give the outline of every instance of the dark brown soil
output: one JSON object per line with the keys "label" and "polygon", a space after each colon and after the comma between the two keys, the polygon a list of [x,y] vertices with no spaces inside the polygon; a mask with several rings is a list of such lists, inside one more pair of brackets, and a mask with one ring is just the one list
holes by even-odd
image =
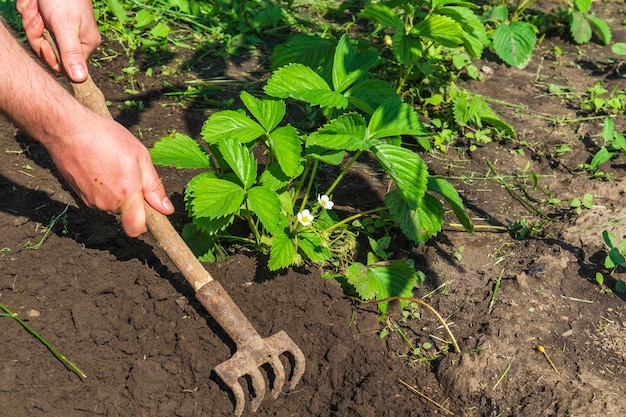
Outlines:
{"label": "dark brown soil", "polygon": [[[481,81],[466,82],[465,87],[519,107],[494,104],[496,111],[519,131],[518,141],[486,144],[469,154],[462,146],[443,155],[423,155],[432,173],[450,177],[466,200],[477,225],[503,225],[522,220],[541,229],[524,240],[516,240],[509,234],[482,228],[472,235],[449,228],[423,247],[403,247],[401,253],[412,258],[428,278],[419,291],[445,317],[463,352],[454,354],[447,334],[427,310],[403,323],[403,332],[413,344],[431,343],[434,361],[416,361],[397,331],[382,340],[378,333],[383,327],[373,306],[361,306],[344,297],[338,282],[324,279],[314,267],[269,274],[265,260],[244,252],[205,267],[222,283],[263,337],[284,329],[307,356],[306,372],[295,390],[264,400],[257,416],[549,416],[624,416],[626,411],[626,297],[600,289],[594,273],[604,271],[608,288],[623,276],[623,270],[610,277],[603,267],[602,230],[610,230],[620,238],[626,235],[624,199],[624,157],[601,167],[614,175],[613,180],[601,182],[574,168],[590,160],[597,149],[591,137],[601,132],[600,120],[557,122],[582,116],[558,97],[546,95],[548,83],[566,85],[579,92],[601,80],[608,89],[625,89],[624,77],[607,63],[610,50],[592,44],[577,47],[559,38],[545,40],[529,67],[521,71],[487,59],[477,64],[494,70]],[[2,353],[0,357],[0,408],[6,416],[225,416],[233,413],[233,397],[211,369],[232,356],[236,347],[196,301],[192,291],[149,234],[137,240],[126,238],[114,217],[82,207],[57,175],[44,149],[2,120],[0,132],[0,300],[88,374],[84,381],[55,358],[49,350],[12,319],[1,317]],[[116,78],[129,61],[122,55],[93,68],[94,78],[111,102],[114,116],[150,145],[173,128],[196,137],[208,112],[177,106],[164,93],[163,80],[180,84],[195,74],[139,76],[140,96],[124,95],[125,81]],[[595,206],[578,216],[569,210],[539,205],[559,221],[546,221],[529,210],[501,186],[486,163],[490,161],[504,180],[520,192],[525,168],[541,176],[539,185],[564,200],[592,192]],[[212,65],[214,74],[237,80],[235,91],[264,75],[254,60]],[[346,201],[374,195],[383,186],[363,163],[342,190]],[[181,195],[189,174],[160,168],[166,186],[179,209],[171,219],[179,231],[186,221]],[[67,207],[66,224],[59,222],[38,250],[21,249],[26,242],[40,242],[44,226]],[[616,41],[626,41],[619,29],[619,3],[611,2],[599,13],[601,17],[618,16],[611,21]],[[143,100],[146,111],[136,112],[122,104],[128,99]],[[567,144],[574,150],[559,158],[550,157],[559,144]],[[538,345],[544,346],[557,370],[535,349]],[[414,387],[440,406],[409,390],[401,380]],[[490,304],[498,276],[502,277],[492,309]],[[560,57],[552,53],[556,44],[564,51]],[[626,130],[623,118],[616,118],[619,129]]]}

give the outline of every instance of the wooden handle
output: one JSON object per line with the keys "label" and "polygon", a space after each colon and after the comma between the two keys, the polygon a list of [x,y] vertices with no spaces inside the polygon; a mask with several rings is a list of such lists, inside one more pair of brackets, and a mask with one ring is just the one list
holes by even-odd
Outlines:
{"label": "wooden handle", "polygon": [[[167,217],[154,209],[145,201],[146,223],[148,228],[154,236],[159,244],[192,286],[197,291],[204,285],[212,281],[212,276],[208,273],[171,224]],[[106,104],[105,97],[89,74],[84,82],[77,83],[68,78],[73,90],[75,98],[87,108],[104,117],[113,118]],[[44,29],[44,37],[52,48],[60,63],[60,57],[56,43],[51,33]]]}

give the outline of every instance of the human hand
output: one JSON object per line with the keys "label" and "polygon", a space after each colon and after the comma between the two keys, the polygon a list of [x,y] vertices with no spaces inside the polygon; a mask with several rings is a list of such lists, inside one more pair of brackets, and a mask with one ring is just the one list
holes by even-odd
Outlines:
{"label": "human hand", "polygon": [[88,70],[86,60],[100,43],[101,37],[96,23],[91,0],[18,0],[16,6],[22,17],[22,23],[31,46],[35,53],[44,59],[53,70],[60,72],[61,68],[54,52],[43,36],[43,31],[45,27],[54,35],[60,51],[61,59],[65,71],[74,82],[82,82],[87,78]]}
{"label": "human hand", "polygon": [[125,128],[113,120],[88,112],[88,116],[82,119],[74,131],[68,132],[67,139],[61,144],[57,144],[47,147],[56,165],[68,182],[87,206],[114,213],[120,213],[123,228],[128,236],[135,237],[147,231],[144,200],[162,214],[170,214],[174,211],[173,206],[166,194],[160,179],[152,163],[147,149]]}

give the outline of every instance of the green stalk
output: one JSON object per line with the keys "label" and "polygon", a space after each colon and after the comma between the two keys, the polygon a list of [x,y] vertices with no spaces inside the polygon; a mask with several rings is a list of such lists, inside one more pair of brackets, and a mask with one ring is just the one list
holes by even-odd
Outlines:
{"label": "green stalk", "polygon": [[352,165],[358,158],[362,153],[364,151],[357,151],[353,156],[346,166],[331,185],[327,190],[325,194],[330,196],[332,192],[334,189],[343,178],[351,167]]}
{"label": "green stalk", "polygon": [[86,379],[86,376],[83,371],[55,348],[51,344],[32,328],[21,319],[7,307],[0,303],[0,308],[7,314],[0,314],[0,317],[10,317],[14,319],[31,334],[36,338],[50,350],[55,356],[62,361],[81,377]]}
{"label": "green stalk", "polygon": [[302,200],[299,211],[301,212],[304,208],[307,202],[309,194],[313,184],[313,181],[315,177],[319,161],[316,159],[313,164],[313,165],[307,186],[307,188]]}
{"label": "green stalk", "polygon": [[311,161],[307,161],[305,165],[304,170],[300,177],[299,181],[294,185],[294,189],[295,191],[293,197],[292,204],[296,205],[295,204],[295,200],[296,201],[299,195],[305,180],[307,176],[311,166]]}
{"label": "green stalk", "polygon": [[342,225],[347,223],[364,216],[370,214],[386,210],[386,208],[384,207],[379,207],[377,208],[358,213],[348,217],[334,224],[326,229],[324,230],[328,232]]}

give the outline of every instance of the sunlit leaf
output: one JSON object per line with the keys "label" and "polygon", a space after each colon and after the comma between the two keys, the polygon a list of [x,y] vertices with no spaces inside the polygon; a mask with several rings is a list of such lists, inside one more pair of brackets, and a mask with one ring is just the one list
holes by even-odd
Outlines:
{"label": "sunlit leaf", "polygon": [[330,87],[322,77],[317,74],[314,70],[302,64],[293,63],[274,71],[268,80],[266,86],[264,87],[265,93],[271,96],[281,98],[291,98],[300,100],[304,100],[304,96],[311,91],[331,91]]}
{"label": "sunlit leaf", "polygon": [[346,150],[351,151],[368,149],[372,143],[365,140],[366,121],[362,116],[357,113],[347,113],[338,117],[311,134],[308,139],[307,144],[312,145],[316,145],[333,150]]}
{"label": "sunlit leaf", "polygon": [[379,162],[385,171],[393,180],[401,194],[402,198],[406,201],[408,206],[411,210],[415,210],[419,206],[421,201],[425,194],[428,174],[426,165],[420,157],[414,152],[408,149],[393,145],[385,144],[381,144],[372,148]]}
{"label": "sunlit leaf", "polygon": [[608,45],[611,41],[612,36],[611,31],[607,23],[603,20],[592,15],[586,15],[586,17],[591,24],[592,24],[598,33],[598,35],[604,45]]}
{"label": "sunlit leaf", "polygon": [[409,135],[413,136],[426,133],[417,114],[411,106],[403,102],[398,96],[384,101],[383,104],[376,109],[371,118],[368,126],[370,139],[379,139],[387,137],[405,135]]}
{"label": "sunlit leaf", "polygon": [[244,145],[238,141],[234,139],[221,138],[218,143],[219,150],[222,156],[242,184],[245,189],[249,188],[255,183],[257,172],[257,164],[254,157]]}
{"label": "sunlit leaf", "polygon": [[194,181],[190,181],[187,187],[187,193],[190,199],[188,204],[194,217],[206,217],[210,218],[225,217],[233,213],[238,212],[240,207],[244,200],[245,192],[237,183],[217,178],[201,177]]}
{"label": "sunlit leaf", "polygon": [[302,145],[297,129],[290,125],[273,130],[268,137],[271,151],[278,162],[283,172],[292,179],[300,174],[303,169],[301,161]]}
{"label": "sunlit leaf", "polygon": [[239,111],[227,110],[223,110],[212,114],[204,123],[202,127],[201,134],[204,140],[210,144],[216,143],[220,138],[225,137],[238,140],[243,143],[246,143],[256,139],[265,134],[265,129],[244,113]]}
{"label": "sunlit leaf", "polygon": [[445,47],[453,48],[461,44],[465,35],[461,25],[450,17],[436,14],[433,14],[418,23],[411,29],[410,34],[415,36],[427,38],[440,44]]}
{"label": "sunlit leaf", "polygon": [[387,194],[384,202],[392,218],[407,238],[418,244],[423,244],[441,229],[445,212],[442,203],[430,194],[425,194],[417,209],[411,209],[406,202],[397,191],[392,191]]}
{"label": "sunlit leaf", "polygon": [[591,25],[582,12],[574,11],[569,15],[570,31],[573,40],[578,44],[582,44],[586,43],[591,39],[592,33]]}
{"label": "sunlit leaf", "polygon": [[371,114],[386,100],[398,96],[394,88],[389,83],[378,80],[365,80],[354,85],[344,93],[350,104],[367,114]]}
{"label": "sunlit leaf", "polygon": [[256,186],[248,190],[248,199],[249,209],[252,210],[259,219],[266,230],[273,234],[279,232],[279,226],[281,219],[281,203],[278,194],[274,191],[267,187],[261,186]]}
{"label": "sunlit leaf", "polygon": [[532,26],[525,22],[516,21],[509,24],[504,23],[499,26],[494,33],[493,38],[494,48],[497,55],[508,64],[514,66],[521,68],[525,67],[530,61],[536,42],[536,36]]}
{"label": "sunlit leaf", "polygon": [[197,142],[185,134],[179,133],[174,133],[169,136],[162,138],[150,149],[150,153],[152,160],[155,165],[168,166],[173,166],[177,168],[211,168],[212,166],[210,158]]}
{"label": "sunlit leaf", "polygon": [[286,42],[275,47],[271,55],[271,63],[270,70],[274,71],[281,67],[291,63],[299,63],[312,68],[316,68],[321,65],[328,55],[332,47],[331,42],[318,36],[314,36],[305,34],[295,34],[289,38]]}
{"label": "sunlit leaf", "polygon": [[364,75],[368,70],[378,62],[379,56],[376,51],[360,51],[352,44],[348,36],[343,35],[339,41],[335,51],[332,72],[332,78],[335,92],[342,92]]}
{"label": "sunlit leaf", "polygon": [[280,123],[284,116],[286,111],[286,106],[283,100],[273,99],[258,99],[245,91],[241,91],[240,98],[248,110],[264,128],[267,131],[271,131]]}
{"label": "sunlit leaf", "polygon": [[287,234],[283,231],[285,225],[281,224],[281,230],[280,230],[273,234],[270,252],[270,258],[268,263],[268,267],[272,272],[290,266],[295,262],[296,254],[296,249],[294,243]]}
{"label": "sunlit leaf", "polygon": [[376,21],[380,25],[392,28],[398,31],[404,31],[404,23],[393,9],[385,5],[378,3],[368,5],[359,13],[359,17]]}
{"label": "sunlit leaf", "polygon": [[328,248],[324,247],[322,240],[316,233],[308,232],[303,232],[298,234],[298,239],[297,241],[298,247],[312,262],[322,262],[331,258],[331,254]]}
{"label": "sunlit leaf", "polygon": [[435,192],[441,195],[448,203],[452,209],[455,215],[463,226],[467,232],[473,232],[474,226],[465,208],[462,200],[454,186],[444,179],[439,178],[429,177],[427,186],[429,191]]}
{"label": "sunlit leaf", "polygon": [[[346,276],[348,282],[353,285],[357,293],[365,300],[382,299],[395,296],[412,297],[414,288],[417,282],[417,276],[414,270],[406,263],[402,261],[394,261],[394,262],[382,264],[375,264],[367,266],[357,262],[353,263],[348,269]],[[382,313],[386,312],[388,306],[388,302],[382,302],[377,305]],[[409,302],[401,302],[401,305],[405,305]]]}

